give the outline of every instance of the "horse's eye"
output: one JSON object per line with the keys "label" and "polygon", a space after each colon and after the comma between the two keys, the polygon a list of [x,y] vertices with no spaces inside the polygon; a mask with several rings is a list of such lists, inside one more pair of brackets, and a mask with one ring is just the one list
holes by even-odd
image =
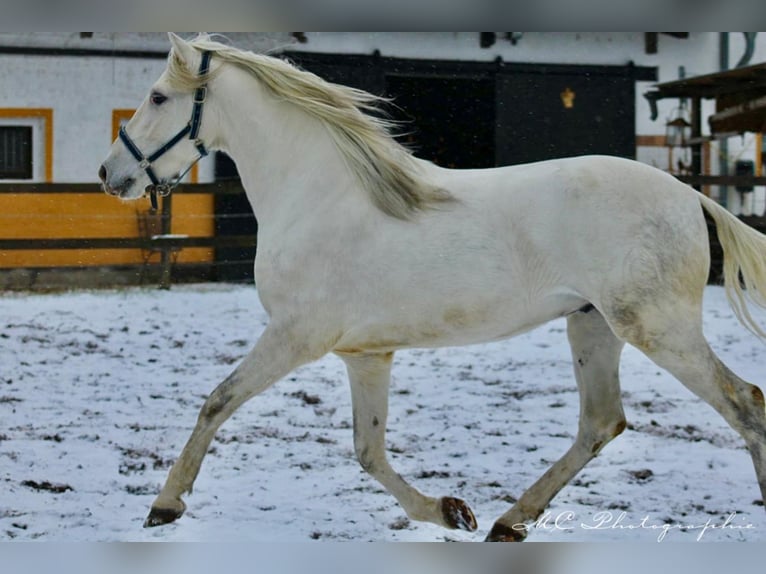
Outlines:
{"label": "horse's eye", "polygon": [[165,102],[168,98],[162,94],[158,92],[153,92],[150,97],[150,99],[151,103],[158,106]]}

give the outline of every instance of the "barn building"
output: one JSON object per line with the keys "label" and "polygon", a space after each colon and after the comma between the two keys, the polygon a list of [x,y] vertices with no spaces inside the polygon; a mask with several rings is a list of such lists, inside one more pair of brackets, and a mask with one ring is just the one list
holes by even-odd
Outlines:
{"label": "barn building", "polygon": [[[697,164],[698,174],[743,173],[762,177],[763,139],[759,130],[714,135],[704,120],[694,142],[682,141],[668,146],[668,124],[691,122],[689,103],[681,96],[645,98],[658,85],[766,61],[766,39],[751,33],[570,33],[470,32],[391,33],[386,32],[227,33],[228,42],[245,49],[277,52],[326,79],[394,98],[399,119],[411,122],[407,137],[418,155],[450,168],[487,167],[598,152],[634,158],[684,176]],[[97,170],[122,122],[126,121],[164,68],[169,42],[161,33],[60,33],[0,33],[0,287],[22,288],[140,281],[163,271],[163,279],[247,280],[251,276],[256,224],[243,195],[237,191],[235,166],[223,155],[206,158],[188,176],[186,185],[161,207],[165,217],[150,219],[148,201],[124,204],[99,192]],[[754,186],[754,192],[704,184],[701,189],[740,213],[761,215],[764,210],[763,186]],[[717,113],[715,98],[698,99],[697,117],[707,118]],[[153,248],[149,236],[165,235],[166,241]]]}

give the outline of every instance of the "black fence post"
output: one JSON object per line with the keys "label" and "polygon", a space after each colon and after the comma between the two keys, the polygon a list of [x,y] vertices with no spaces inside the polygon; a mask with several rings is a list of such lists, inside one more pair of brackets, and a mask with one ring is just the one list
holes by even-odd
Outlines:
{"label": "black fence post", "polygon": [[[160,289],[169,290],[172,281],[171,274],[172,262],[171,249],[164,241],[161,246],[161,270]],[[168,195],[162,198],[161,213],[161,231],[163,236],[167,236],[171,234],[172,224],[172,195]]]}

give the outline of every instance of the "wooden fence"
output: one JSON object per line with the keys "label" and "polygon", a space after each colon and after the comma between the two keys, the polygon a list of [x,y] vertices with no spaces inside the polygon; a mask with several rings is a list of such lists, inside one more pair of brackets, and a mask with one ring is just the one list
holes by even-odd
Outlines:
{"label": "wooden fence", "polygon": [[[86,287],[104,284],[155,281],[166,287],[174,280],[214,280],[220,278],[220,267],[234,264],[252,266],[252,258],[257,240],[252,211],[218,213],[215,199],[244,193],[238,180],[206,184],[188,184],[179,186],[171,196],[162,199],[160,209],[153,217],[156,224],[141,230],[141,215],[149,213],[148,200],[125,202],[106,196],[98,184],[0,184],[0,288],[54,288],[80,284]],[[248,261],[229,261],[218,256],[222,250],[237,251],[236,247],[249,253]],[[235,234],[221,231],[227,219],[241,219],[247,233]]]}

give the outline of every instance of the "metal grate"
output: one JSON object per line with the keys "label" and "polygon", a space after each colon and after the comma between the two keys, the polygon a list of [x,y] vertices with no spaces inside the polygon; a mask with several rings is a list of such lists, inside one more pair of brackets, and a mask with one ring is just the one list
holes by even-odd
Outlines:
{"label": "metal grate", "polygon": [[0,126],[0,179],[33,179],[32,157],[33,131],[31,126]]}

